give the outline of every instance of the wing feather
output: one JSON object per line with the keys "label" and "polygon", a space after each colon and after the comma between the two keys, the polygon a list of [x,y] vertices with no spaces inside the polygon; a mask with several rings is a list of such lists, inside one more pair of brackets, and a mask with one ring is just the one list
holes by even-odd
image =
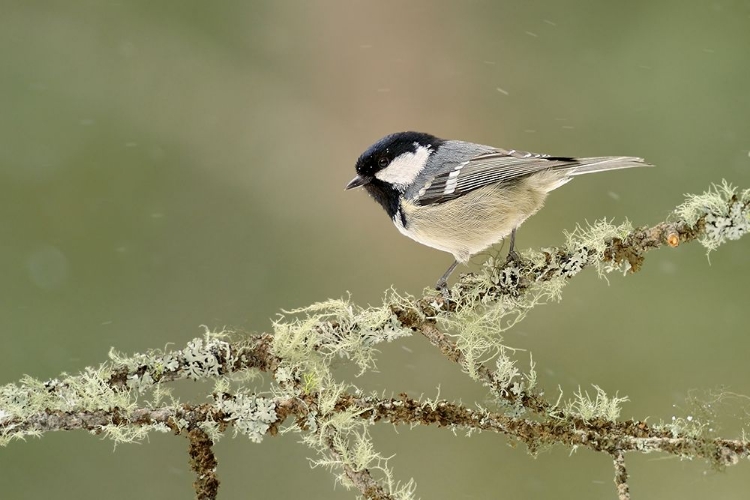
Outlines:
{"label": "wing feather", "polygon": [[575,158],[559,157],[513,150],[499,150],[479,155],[466,162],[456,165],[453,169],[438,175],[420,191],[415,202],[420,205],[427,205],[447,201],[461,196],[469,192],[491,184],[510,183],[537,172],[552,169],[575,167],[579,163]]}

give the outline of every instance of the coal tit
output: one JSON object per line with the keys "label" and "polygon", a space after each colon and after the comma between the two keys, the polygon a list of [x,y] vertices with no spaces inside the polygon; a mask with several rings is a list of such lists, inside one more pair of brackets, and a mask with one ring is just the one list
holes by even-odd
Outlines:
{"label": "coal tit", "polygon": [[386,136],[368,148],[358,159],[356,165],[357,176],[346,186],[346,190],[362,186],[385,210],[400,232],[420,243],[453,254],[455,261],[438,281],[436,287],[445,291],[448,278],[458,264],[467,262],[470,257],[510,235],[509,258],[517,259],[514,249],[515,230],[529,217],[539,210],[549,192],[565,184],[578,175],[624,168],[649,166],[642,158],[620,156],[579,158],[555,156],[499,148],[455,140],[443,140],[429,134],[417,132],[401,132]]}

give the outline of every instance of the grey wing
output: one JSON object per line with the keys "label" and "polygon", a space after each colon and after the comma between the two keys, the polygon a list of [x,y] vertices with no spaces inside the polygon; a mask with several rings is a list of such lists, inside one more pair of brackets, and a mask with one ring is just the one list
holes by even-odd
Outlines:
{"label": "grey wing", "polygon": [[456,165],[450,170],[437,175],[420,190],[415,200],[418,205],[426,205],[444,202],[485,186],[500,183],[509,183],[540,171],[568,167],[573,168],[577,163],[576,158],[558,157],[513,150],[507,151],[498,149],[492,152],[479,155],[465,162]]}

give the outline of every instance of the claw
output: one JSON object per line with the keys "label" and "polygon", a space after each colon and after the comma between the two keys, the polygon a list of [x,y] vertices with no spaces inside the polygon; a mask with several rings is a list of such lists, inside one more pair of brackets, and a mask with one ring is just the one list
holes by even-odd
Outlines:
{"label": "claw", "polygon": [[520,267],[522,260],[520,256],[515,250],[511,250],[508,254],[506,260],[506,264],[508,264],[513,263],[516,267]]}
{"label": "claw", "polygon": [[506,259],[506,264],[513,262],[517,266],[515,267],[520,267],[521,262],[521,258],[519,254],[515,250],[515,241],[516,229],[514,228],[511,233],[510,238],[510,246],[507,258]]}
{"label": "claw", "polygon": [[439,279],[436,285],[436,289],[441,292],[446,300],[448,299],[448,294],[447,279],[452,273],[458,265],[458,261],[454,261],[453,263],[447,270]]}
{"label": "claw", "polygon": [[447,285],[447,281],[442,278],[437,282],[436,286],[436,290],[440,292],[447,303],[450,299],[450,294],[449,289]]}

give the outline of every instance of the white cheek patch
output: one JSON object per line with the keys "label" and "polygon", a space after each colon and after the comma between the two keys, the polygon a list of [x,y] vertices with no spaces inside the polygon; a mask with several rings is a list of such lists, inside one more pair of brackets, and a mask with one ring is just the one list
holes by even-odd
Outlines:
{"label": "white cheek patch", "polygon": [[414,153],[404,153],[397,157],[385,168],[376,173],[375,177],[380,180],[388,183],[402,186],[406,186],[410,185],[424,168],[431,152],[429,147],[418,145]]}

